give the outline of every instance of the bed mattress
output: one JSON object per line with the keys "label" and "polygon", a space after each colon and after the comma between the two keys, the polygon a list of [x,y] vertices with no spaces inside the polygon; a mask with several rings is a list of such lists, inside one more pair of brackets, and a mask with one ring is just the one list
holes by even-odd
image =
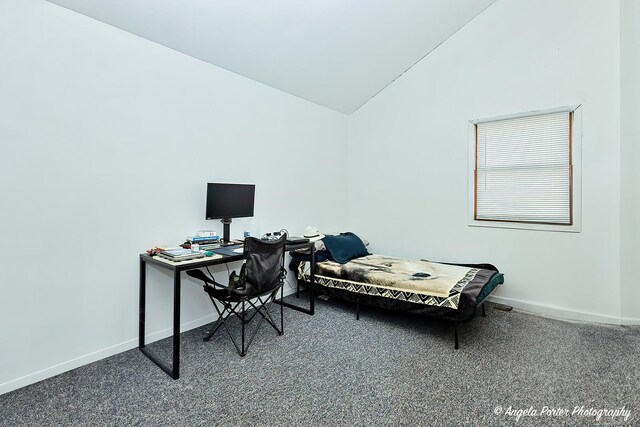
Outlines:
{"label": "bed mattress", "polygon": [[[460,266],[422,261],[416,261],[370,254],[342,265],[329,260],[316,263],[315,284],[321,286],[324,293],[355,302],[380,306],[386,308],[421,313],[461,321],[473,317],[477,306],[504,280],[502,274],[482,264],[471,264]],[[432,286],[435,280],[448,276],[454,283],[449,287],[447,293],[443,295],[441,286]],[[303,261],[298,267],[298,280],[309,282],[309,273]]]}

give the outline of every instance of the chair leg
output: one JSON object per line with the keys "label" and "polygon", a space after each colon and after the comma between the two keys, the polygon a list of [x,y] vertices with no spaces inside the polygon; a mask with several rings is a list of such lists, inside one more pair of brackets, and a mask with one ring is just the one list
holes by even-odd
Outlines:
{"label": "chair leg", "polygon": [[244,329],[244,312],[239,315],[236,311],[241,304],[240,302],[236,303],[234,307],[231,302],[227,303],[222,302],[223,306],[222,310],[219,309],[213,298],[210,298],[219,316],[217,323],[212,332],[207,335],[204,339],[204,341],[209,341],[216,332],[223,326],[237,351],[242,357],[246,353],[246,349],[244,345],[244,330],[243,331],[243,338],[242,347],[238,345],[238,344],[226,323],[226,320],[229,316],[234,315],[240,319],[243,329]]}
{"label": "chair leg", "polygon": [[[255,326],[247,341],[243,351],[246,353],[246,351],[253,341],[262,324],[265,320],[277,331],[279,335],[282,335],[282,330],[279,330],[270,313],[269,308],[276,296],[278,290],[276,290],[263,302],[261,298],[257,298],[261,305],[260,306],[256,305],[253,301],[249,300],[247,302],[255,311],[251,317],[245,320],[246,325],[250,323],[252,318],[259,314],[260,317]],[[243,331],[243,341],[244,339],[244,329]]]}
{"label": "chair leg", "polygon": [[242,327],[242,346],[241,357],[243,357],[246,355],[245,342],[245,329],[246,323],[245,319],[246,313],[245,306],[245,302],[243,299],[242,304],[242,315],[241,319]]}
{"label": "chair leg", "polygon": [[[279,335],[283,335],[283,328],[279,329],[278,328],[269,310],[275,298],[275,292],[264,301],[260,298],[256,298],[261,305],[257,305],[250,301],[248,302],[255,311],[253,315],[249,320],[249,323],[252,318],[259,314],[262,318],[260,319],[260,323],[265,319],[274,329]],[[283,325],[283,311],[281,308],[281,325]]]}
{"label": "chair leg", "polygon": [[[280,336],[284,333],[283,306],[280,306],[280,312],[281,316],[279,329],[269,310],[273,302],[277,295],[278,290],[274,290],[263,302],[261,297],[256,298],[260,305],[256,305],[252,299],[244,299],[234,305],[222,301],[224,309],[220,310],[215,302],[214,298],[211,298],[214,307],[218,313],[219,317],[218,321],[214,329],[204,340],[208,341],[220,327],[224,327],[229,337],[240,356],[244,357],[247,351],[258,331],[263,321],[266,320],[277,332]],[[225,320],[232,315],[236,316],[239,320],[241,324],[241,340],[239,344],[237,341],[237,335],[234,337]],[[252,332],[248,335],[247,325],[251,323],[253,318],[259,314],[260,318]],[[246,311],[252,307],[255,311],[250,316]],[[280,288],[282,298],[284,289]]]}
{"label": "chair leg", "polygon": [[231,304],[223,304],[223,310],[219,309],[213,298],[211,298],[212,303],[219,317],[213,330],[207,336],[203,338],[203,341],[208,342],[212,337],[224,323],[227,316],[234,312],[237,307],[231,307]]}
{"label": "chair leg", "polygon": [[[280,304],[281,323],[280,334],[281,335],[285,334],[284,333],[283,311],[284,306],[282,305],[284,304]],[[283,299],[284,287],[283,285],[280,289],[280,293],[281,295],[280,300],[282,301]],[[299,290],[299,286],[298,284],[298,288]]]}
{"label": "chair leg", "polygon": [[486,304],[482,303],[482,310],[481,315],[482,317],[486,317],[485,309],[485,305]]}
{"label": "chair leg", "polygon": [[203,341],[208,342],[217,331],[222,325],[223,321],[219,318],[217,321],[215,326],[213,330],[208,335],[203,338]]}

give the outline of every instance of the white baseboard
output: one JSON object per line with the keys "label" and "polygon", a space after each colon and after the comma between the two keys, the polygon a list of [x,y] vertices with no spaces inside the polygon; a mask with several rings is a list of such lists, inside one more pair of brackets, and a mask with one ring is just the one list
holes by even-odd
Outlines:
{"label": "white baseboard", "polygon": [[488,301],[494,302],[511,306],[519,310],[531,313],[562,320],[609,324],[619,325],[623,324],[620,317],[591,313],[581,311],[571,310],[555,306],[532,303],[520,300],[508,298],[493,295],[488,297]]}
{"label": "white baseboard", "polygon": [[[97,351],[81,356],[72,359],[7,382],[0,384],[0,395],[17,389],[46,379],[85,365],[138,347],[138,337],[107,347]],[[180,331],[183,332],[194,329],[212,322],[217,319],[217,314],[214,313],[209,315],[187,322],[181,324]],[[172,336],[172,328],[168,328],[145,335],[145,342],[149,343]],[[295,292],[292,288],[285,287],[283,295],[287,296]]]}
{"label": "white baseboard", "polygon": [[[0,384],[0,395],[37,382],[102,359],[136,348],[138,344],[138,337],[126,341],[61,363],[10,381]],[[532,313],[564,320],[579,321],[623,325],[640,325],[640,318],[621,318],[565,309],[558,307],[531,303],[519,300],[490,295],[489,301],[511,306],[520,310]],[[180,331],[184,332],[213,322],[216,318],[215,313],[181,324]],[[145,340],[149,343],[172,336],[172,328],[168,328],[146,335]],[[285,289],[285,296],[293,293],[293,289]]]}
{"label": "white baseboard", "polygon": [[[44,369],[10,381],[0,384],[0,395],[54,376],[85,365],[138,347],[138,337],[70,360],[69,360]],[[204,325],[212,322],[218,317],[214,313],[192,321],[181,324],[180,331],[184,332]],[[168,328],[163,330],[145,335],[145,342],[149,343],[172,336],[172,328]]]}
{"label": "white baseboard", "polygon": [[636,326],[640,325],[640,318],[634,318],[626,317],[622,317],[621,320],[621,324],[625,326]]}

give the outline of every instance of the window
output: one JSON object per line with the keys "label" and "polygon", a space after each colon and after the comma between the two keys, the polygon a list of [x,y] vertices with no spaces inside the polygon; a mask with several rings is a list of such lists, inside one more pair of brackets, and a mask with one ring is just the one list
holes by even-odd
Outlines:
{"label": "window", "polygon": [[575,222],[574,129],[574,109],[567,108],[477,121],[473,122],[473,207],[472,225],[486,225],[519,228],[550,229],[568,231],[580,231]]}

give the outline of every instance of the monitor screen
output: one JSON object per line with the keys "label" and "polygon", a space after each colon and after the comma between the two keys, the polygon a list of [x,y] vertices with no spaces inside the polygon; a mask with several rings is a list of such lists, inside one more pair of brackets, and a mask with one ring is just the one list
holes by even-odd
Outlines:
{"label": "monitor screen", "polygon": [[255,185],[250,184],[207,183],[206,213],[206,219],[225,219],[247,217],[252,217],[254,214],[254,205]]}

